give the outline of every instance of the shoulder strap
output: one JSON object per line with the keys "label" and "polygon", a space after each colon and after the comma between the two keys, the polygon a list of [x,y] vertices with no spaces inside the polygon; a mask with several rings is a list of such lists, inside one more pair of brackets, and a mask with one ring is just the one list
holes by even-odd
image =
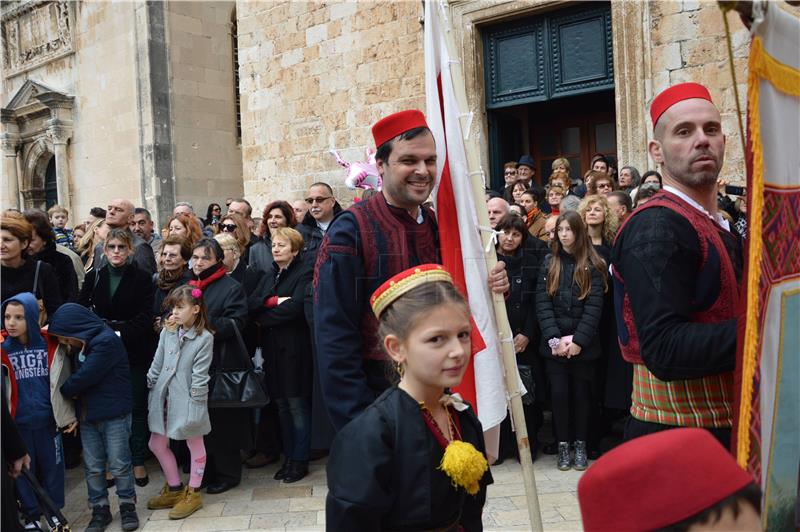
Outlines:
{"label": "shoulder strap", "polygon": [[33,284],[33,290],[34,294],[38,297],[38,281],[41,264],[41,261],[37,260],[36,264],[35,273]]}

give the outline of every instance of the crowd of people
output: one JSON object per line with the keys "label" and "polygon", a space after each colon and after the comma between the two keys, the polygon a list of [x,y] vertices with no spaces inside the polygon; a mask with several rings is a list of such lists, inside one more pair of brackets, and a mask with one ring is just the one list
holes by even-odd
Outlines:
{"label": "crowd of people", "polygon": [[[139,528],[135,487],[149,483],[146,461],[152,452],[167,479],[159,495],[146,502],[149,509],[170,508],[170,518],[181,519],[203,507],[201,492],[224,493],[241,483],[242,467],[257,468],[282,460],[274,479],[291,484],[307,476],[309,462],[332,452],[328,464],[328,528],[343,530],[394,528],[480,529],[480,513],[491,476],[477,457],[501,462],[517,452],[509,421],[504,422],[499,456],[487,456],[479,423],[472,410],[446,392],[462,378],[469,355],[469,313],[465,302],[442,267],[435,213],[427,203],[436,174],[436,146],[422,112],[406,111],[381,119],[372,129],[384,188],[343,209],[329,183],[313,183],[302,201],[272,201],[257,218],[246,198],[210,204],[201,218],[190,203],[179,202],[161,230],[149,211],[123,198],[111,200],[70,229],[66,208],[2,213],[3,414],[11,413],[28,454],[17,457],[38,476],[56,505],[64,505],[64,468],[83,463],[92,518],[87,531],[103,531],[112,521],[107,490],[116,486],[123,531]],[[675,132],[674,107],[711,101],[706,92],[686,87],[654,101],[655,138],[649,152],[663,173],[617,165],[613,158],[598,154],[580,179],[564,157],[553,162],[551,176],[537,184],[534,161],[528,154],[504,166],[505,188],[487,192],[486,203],[499,261],[487,280],[491,291],[504,294],[520,373],[528,391],[523,407],[534,452],[556,453],[559,470],[582,469],[623,437],[628,438],[677,426],[704,426],[724,443],[731,429],[723,418],[735,335],[729,305],[741,274],[739,239],[745,235],[744,201],[728,199],[720,174],[719,118],[704,107],[678,125],[691,133]],[[17,527],[16,496],[25,528],[36,528],[42,512],[25,479],[16,480],[17,492],[3,489],[3,529]],[[237,407],[223,377],[246,368],[272,399]],[[463,484],[462,472],[436,469],[458,439],[470,444],[466,456],[481,473]],[[437,472],[428,489],[404,499],[427,468]],[[552,413],[552,435],[537,441],[547,410]],[[708,410],[692,400],[705,388]],[[670,397],[646,395],[660,385]],[[391,457],[406,452],[409,463]]]}

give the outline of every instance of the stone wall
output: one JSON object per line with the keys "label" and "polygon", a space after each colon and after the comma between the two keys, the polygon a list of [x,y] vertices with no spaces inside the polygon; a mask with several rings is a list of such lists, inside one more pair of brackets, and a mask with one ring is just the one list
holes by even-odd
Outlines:
{"label": "stone wall", "polygon": [[422,33],[419,20],[422,10],[420,2],[253,2],[241,0],[237,4],[239,20],[239,44],[243,123],[243,161],[245,194],[258,211],[271,199],[301,199],[310,183],[321,180],[336,186],[338,197],[348,202],[353,194],[343,187],[344,174],[328,151],[336,147],[346,160],[364,160],[365,147],[372,146],[370,126],[383,115],[406,108],[424,109],[424,83]]}
{"label": "stone wall", "polygon": [[173,152],[176,183],[176,201],[191,201],[200,216],[204,216],[208,202],[223,202],[226,197],[242,195],[242,158],[237,138],[236,123],[232,27],[235,5],[232,1],[210,2],[199,1],[195,2],[174,1],[167,4],[168,41],[172,87],[171,104]]}
{"label": "stone wall", "polygon": [[75,96],[74,126],[75,130],[69,148],[73,195],[71,219],[75,223],[84,219],[92,206],[106,207],[109,200],[119,197],[131,198],[135,203],[140,197],[139,118],[136,105],[136,76],[135,37],[132,23],[133,3],[76,2],[77,41],[74,71],[74,86],[67,91]]}

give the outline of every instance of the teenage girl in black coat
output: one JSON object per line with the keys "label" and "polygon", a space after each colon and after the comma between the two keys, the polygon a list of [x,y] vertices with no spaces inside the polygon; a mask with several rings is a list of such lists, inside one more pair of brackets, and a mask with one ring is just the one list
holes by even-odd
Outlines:
{"label": "teenage girl in black coat", "polygon": [[[598,331],[603,305],[603,294],[607,284],[604,263],[594,249],[580,215],[574,211],[568,211],[559,215],[556,224],[557,237],[551,244],[552,253],[546,257],[541,268],[536,291],[536,307],[541,330],[540,355],[544,358],[546,370],[550,381],[555,434],[558,445],[558,468],[565,471],[574,465],[575,470],[584,470],[587,466],[586,442],[588,435],[592,384],[596,370],[596,363],[602,352]],[[571,462],[569,447],[570,425],[574,429],[575,460]]]}

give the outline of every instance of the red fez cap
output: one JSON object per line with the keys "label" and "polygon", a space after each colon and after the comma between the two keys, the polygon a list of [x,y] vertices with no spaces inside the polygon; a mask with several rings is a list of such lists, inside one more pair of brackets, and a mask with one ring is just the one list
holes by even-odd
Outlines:
{"label": "red fez cap", "polygon": [[653,101],[650,110],[653,128],[662,114],[673,105],[681,101],[694,98],[701,98],[713,103],[708,89],[702,85],[695,83],[682,83],[668,88],[661,92]]}
{"label": "red fez cap", "polygon": [[740,467],[724,447],[706,429],[684,428],[664,431],[634,439],[611,450],[591,465],[578,484],[578,496],[585,531],[640,531],[658,529],[677,523],[707,509],[753,482],[753,478]]}
{"label": "red fez cap", "polygon": [[376,148],[407,131],[420,127],[428,127],[426,120],[422,112],[415,110],[406,110],[395,113],[383,118],[373,125],[372,130]]}

